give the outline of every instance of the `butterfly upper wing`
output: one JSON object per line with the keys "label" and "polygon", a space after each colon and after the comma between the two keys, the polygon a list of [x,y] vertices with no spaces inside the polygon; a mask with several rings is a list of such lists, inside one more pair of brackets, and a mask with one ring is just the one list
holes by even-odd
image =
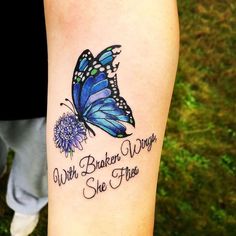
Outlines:
{"label": "butterfly upper wing", "polygon": [[97,55],[96,59],[95,60],[99,63],[101,63],[101,65],[106,66],[111,65],[112,67],[113,62],[117,55],[119,55],[121,51],[121,49],[120,51],[121,45],[114,45],[112,46],[111,46],[105,49]]}
{"label": "butterfly upper wing", "polygon": [[88,75],[95,75],[99,70],[97,69],[103,70],[107,69],[107,71],[110,65],[110,69],[114,72],[118,67],[119,63],[113,67],[112,63],[115,58],[120,52],[121,51],[114,52],[114,50],[118,49],[122,46],[118,45],[114,45],[112,46],[107,48],[98,54],[98,55],[95,60],[93,56],[89,49],[84,50],[78,59],[74,71],[72,86],[72,95],[74,104],[76,109],[79,114],[81,114],[81,108],[79,103],[81,94],[80,93],[85,80],[90,76]]}
{"label": "butterfly upper wing", "polygon": [[81,111],[79,104],[82,86],[83,86],[83,81],[85,81],[86,77],[86,72],[88,68],[91,64],[93,62],[94,58],[91,52],[88,49],[84,51],[83,52],[78,59],[74,72],[72,84],[72,94],[73,102],[77,111],[80,115]]}
{"label": "butterfly upper wing", "polygon": [[82,82],[77,85],[79,91],[73,99],[78,97],[77,102],[75,105],[77,110],[82,116],[85,121],[94,125],[102,129],[111,135],[115,137],[124,137],[128,135],[126,132],[126,128],[121,122],[125,122],[129,123],[135,127],[135,122],[130,108],[124,98],[120,97],[120,94],[117,83],[117,77],[115,73],[120,63],[114,64],[113,62],[116,57],[120,52],[120,45],[115,45],[105,49],[94,59],[87,63],[87,66],[84,72],[85,79],[80,81]]}

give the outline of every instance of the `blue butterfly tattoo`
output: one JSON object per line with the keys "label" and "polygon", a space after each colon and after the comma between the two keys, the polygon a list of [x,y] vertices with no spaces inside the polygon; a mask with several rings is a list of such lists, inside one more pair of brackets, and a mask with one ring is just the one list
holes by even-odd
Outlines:
{"label": "blue butterfly tattoo", "polygon": [[87,48],[79,57],[74,70],[72,82],[72,102],[68,99],[64,99],[71,104],[72,108],[70,108],[65,102],[60,104],[66,106],[74,113],[65,114],[58,120],[54,128],[54,140],[58,148],[67,155],[74,152],[75,147],[82,149],[81,142],[87,139],[87,131],[94,136],[96,135],[92,127],[95,126],[101,129],[110,135],[117,138],[122,138],[131,135],[126,133],[126,127],[123,123],[125,122],[130,124],[135,128],[135,121],[131,109],[123,97],[121,97],[117,82],[117,76],[116,72],[120,64],[113,61],[121,52],[121,45],[114,45],[105,49],[95,57],[93,55]]}

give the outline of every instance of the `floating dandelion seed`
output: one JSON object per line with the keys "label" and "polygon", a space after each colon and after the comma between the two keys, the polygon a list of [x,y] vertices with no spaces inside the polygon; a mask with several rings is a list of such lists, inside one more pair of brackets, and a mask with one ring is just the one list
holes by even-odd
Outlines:
{"label": "floating dandelion seed", "polygon": [[75,150],[75,147],[81,150],[83,149],[82,145],[80,144],[87,138],[86,135],[86,130],[82,122],[79,122],[74,114],[70,113],[65,114],[64,112],[63,116],[62,116],[58,119],[54,128],[54,141],[58,149],[59,147],[61,152],[65,152],[65,156],[68,157],[68,154],[72,155]]}

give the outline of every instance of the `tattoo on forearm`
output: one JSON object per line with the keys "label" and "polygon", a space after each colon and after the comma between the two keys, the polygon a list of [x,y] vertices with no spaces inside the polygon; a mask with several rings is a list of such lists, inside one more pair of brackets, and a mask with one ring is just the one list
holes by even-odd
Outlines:
{"label": "tattoo on forearm", "polygon": [[[128,182],[137,175],[138,175],[140,171],[138,166],[129,167],[125,162],[128,160],[137,158],[140,153],[145,150],[149,152],[153,149],[153,144],[157,142],[157,136],[153,133],[150,137],[141,139],[137,138],[135,142],[131,142],[129,139],[125,139],[120,145],[120,149],[117,153],[110,155],[106,152],[103,159],[94,157],[93,155],[89,155],[82,157],[76,166],[74,165],[66,169],[62,169],[54,168],[53,175],[53,180],[56,185],[62,186],[68,183],[68,181],[75,181],[79,178],[85,178],[85,185],[82,189],[82,193],[83,197],[87,199],[91,199],[100,193],[104,192],[108,190],[113,190],[119,188],[124,182]],[[101,170],[112,167],[111,173],[108,181],[96,179],[91,175]],[[117,169],[116,165],[120,164]]]}
{"label": "tattoo on forearm", "polygon": [[56,146],[60,151],[65,153],[65,156],[72,155],[76,148],[82,150],[83,148],[82,143],[87,139],[88,135],[95,136],[95,133],[91,126],[95,126],[101,129],[113,137],[122,138],[129,136],[126,132],[126,127],[123,123],[128,123],[135,127],[135,121],[131,109],[123,97],[121,97],[117,82],[117,76],[116,72],[120,63],[114,63],[114,59],[121,53],[120,45],[115,45],[107,48],[94,57],[88,48],[79,57],[75,67],[72,82],[72,103],[67,97],[65,100],[68,104],[62,103],[60,104],[66,106],[71,112],[64,114],[58,119],[54,128],[54,139]]}
{"label": "tattoo on forearm", "polygon": [[[100,193],[110,190],[114,190],[118,188],[125,182],[130,181],[140,173],[140,169],[137,165],[129,166],[125,161],[136,159],[142,151],[151,151],[154,143],[158,141],[155,133],[146,138],[128,139],[131,134],[126,132],[127,128],[125,124],[129,124],[135,127],[135,122],[131,108],[123,97],[121,97],[117,82],[117,70],[120,63],[115,63],[115,59],[121,52],[121,45],[115,45],[109,47],[102,51],[95,57],[92,54],[87,48],[79,57],[74,70],[72,81],[72,99],[65,98],[65,103],[60,103],[71,111],[63,114],[56,122],[54,129],[54,140],[56,147],[67,157],[72,157],[76,149],[83,150],[83,146],[87,139],[96,135],[94,130],[95,126],[113,137],[120,138],[126,138],[121,143],[118,151],[112,154],[105,152],[103,157],[98,157],[92,154],[80,157],[78,164],[69,167],[64,169],[54,168],[53,173],[53,179],[54,183],[61,187],[73,181],[84,179],[84,185],[82,188],[82,196],[87,199],[91,199]],[[106,169],[111,170],[110,175],[107,179],[94,178],[93,174]]]}

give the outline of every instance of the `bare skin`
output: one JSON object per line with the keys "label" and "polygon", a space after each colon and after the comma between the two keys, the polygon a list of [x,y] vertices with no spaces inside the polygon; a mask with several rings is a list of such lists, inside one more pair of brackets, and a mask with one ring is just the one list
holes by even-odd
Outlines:
{"label": "bare skin", "polygon": [[[167,117],[173,88],[177,65],[179,45],[178,20],[176,2],[171,0],[141,1],[128,0],[124,1],[105,1],[45,0],[45,5],[49,61],[48,115],[47,122],[48,171],[49,175],[49,236],[107,235],[131,235],[140,236],[153,234],[153,227],[156,196],[156,189],[160,158]],[[125,124],[128,133],[133,133],[127,138],[114,138],[99,128],[89,124],[97,136],[89,137],[83,145],[83,150],[76,149],[72,157],[66,158],[55,145],[53,138],[53,131],[56,120],[64,113],[68,112],[68,108],[59,105],[66,98],[71,98],[71,85],[74,68],[78,57],[85,49],[89,49],[95,55],[107,47],[116,44],[122,45],[122,52],[116,59],[120,64],[117,74],[120,92],[132,109],[136,124],[134,129],[130,124]],[[90,174],[82,176],[82,164],[86,162],[86,157],[81,164],[81,159],[90,155],[97,161],[103,160],[107,156],[117,156],[121,155],[121,160],[97,170]],[[156,140],[149,151],[147,146],[132,157],[128,153],[125,157],[125,145],[133,145],[139,143],[138,139],[144,139],[151,136],[156,135]],[[66,183],[60,185],[55,181],[55,173],[65,173],[63,169],[67,170],[68,176]],[[123,179],[115,179],[114,168]],[[59,172],[54,172],[56,167]]]}

